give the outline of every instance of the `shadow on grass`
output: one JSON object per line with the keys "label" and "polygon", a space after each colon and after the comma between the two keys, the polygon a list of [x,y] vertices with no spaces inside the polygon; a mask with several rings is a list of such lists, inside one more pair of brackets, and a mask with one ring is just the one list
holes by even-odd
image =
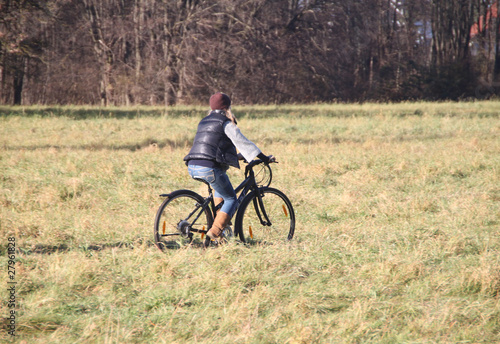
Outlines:
{"label": "shadow on grass", "polygon": [[[189,247],[197,249],[205,249],[203,241],[197,240],[192,241],[194,242],[188,243],[182,243],[175,241],[168,242],[164,242],[163,249],[164,251],[177,250],[183,248]],[[212,242],[210,246],[206,249],[217,249],[229,245],[235,245],[242,246],[248,248],[255,246],[270,246],[274,244],[267,242],[256,241],[246,242],[245,243],[238,240],[232,239],[229,243],[225,243],[221,245]]]}
{"label": "shadow on grass", "polygon": [[119,150],[138,151],[144,149],[154,149],[156,148],[161,149],[167,147],[174,148],[184,148],[189,147],[192,143],[192,137],[186,137],[178,140],[171,140],[167,139],[161,140],[151,139],[147,139],[140,142],[120,145],[100,143],[95,143],[84,145],[52,145],[48,144],[42,145],[24,145],[10,146],[5,144],[3,148],[5,150],[15,151],[22,150],[31,151],[52,149],[59,150],[70,150],[91,151],[114,150]]}
{"label": "shadow on grass", "polygon": [[[0,106],[0,117],[18,116],[23,117],[36,117],[40,118],[61,117],[77,120],[95,119],[99,118],[118,119],[132,119],[144,117],[168,117],[172,118],[187,117],[203,117],[207,113],[205,108],[193,107],[159,107],[115,108],[111,107],[107,108],[103,108],[87,106],[25,106]],[[370,116],[376,114],[371,111],[358,111],[350,109],[340,110],[332,108],[318,109],[311,109],[305,106],[278,106],[269,108],[249,107],[243,107],[238,110],[236,114],[238,118],[259,119],[263,119],[279,117],[283,116],[296,118],[322,116],[336,118],[363,117]],[[415,116],[415,113],[403,113],[399,116]]]}
{"label": "shadow on grass", "polygon": [[[42,244],[38,244],[25,247],[17,247],[18,251],[22,254],[27,255],[37,254],[48,255],[57,253],[61,253],[73,251],[94,252],[99,252],[107,249],[114,248],[133,249],[137,246],[145,245],[149,247],[156,247],[156,244],[150,240],[144,241],[140,240],[135,242],[123,242],[109,243],[82,245],[76,246],[65,244],[52,245]],[[203,241],[195,240],[192,242],[187,244],[183,244],[176,241],[169,242],[164,245],[163,251],[179,250],[183,248],[190,247],[197,249],[204,249]],[[275,243],[263,241],[253,240],[244,243],[240,241],[233,240],[228,244],[223,245],[242,245],[248,248],[256,246],[271,246]],[[0,246],[0,255],[4,256],[7,252],[7,247]],[[212,244],[209,249],[217,249],[219,245],[215,244]]]}
{"label": "shadow on grass", "polygon": [[87,107],[56,106],[52,107],[38,106],[30,106],[26,107],[20,106],[0,106],[0,117],[18,116],[25,117],[63,117],[78,120],[101,118],[132,119],[142,117],[159,117],[166,116],[176,118],[186,116],[200,116],[204,113],[196,108],[164,108],[160,107],[150,108],[145,107],[131,108],[109,108]]}
{"label": "shadow on grass", "polygon": [[[10,106],[2,105],[0,109],[0,117],[18,116],[25,117],[63,117],[78,120],[101,118],[130,119],[145,117],[169,117],[173,118],[184,117],[202,117],[207,113],[208,107],[200,106],[174,106],[170,107],[154,106],[116,107],[80,106]],[[390,116],[403,117],[420,117],[424,115],[424,111],[420,109],[395,109],[387,108],[383,103],[364,108],[359,108],[359,104],[345,107],[334,104],[321,106],[303,104],[299,105],[251,106],[240,106],[236,111],[237,118],[262,119],[280,117],[306,118],[320,116],[333,118],[370,117],[379,115],[384,110],[390,111]],[[498,118],[500,114],[496,110],[474,111],[453,111],[453,109],[445,111],[434,109],[426,114],[437,117],[490,118]]]}
{"label": "shadow on grass", "polygon": [[[26,247],[18,247],[19,252],[26,255],[35,254],[43,254],[48,255],[52,254],[72,251],[79,250],[86,252],[96,252],[111,248],[115,248],[134,249],[138,245],[156,246],[152,241],[148,241],[144,243],[140,242],[132,243],[119,242],[115,243],[91,244],[87,245],[73,246],[66,244],[53,245],[37,244],[32,246]],[[0,251],[4,250],[3,246]]]}
{"label": "shadow on grass", "polygon": [[[94,244],[74,246],[75,245],[62,244],[54,245],[38,244],[26,247],[19,247],[17,248],[19,252],[25,255],[37,254],[48,255],[56,253],[61,253],[73,251],[94,252],[99,252],[107,249],[114,248],[130,249],[131,250],[138,246],[156,247],[156,244],[150,240],[145,241],[125,242]],[[200,241],[195,241],[189,244],[183,245],[177,242],[172,242],[165,246],[163,250],[178,250],[185,247],[203,248],[203,243]],[[6,254],[7,248],[2,246],[0,249],[0,255]]]}

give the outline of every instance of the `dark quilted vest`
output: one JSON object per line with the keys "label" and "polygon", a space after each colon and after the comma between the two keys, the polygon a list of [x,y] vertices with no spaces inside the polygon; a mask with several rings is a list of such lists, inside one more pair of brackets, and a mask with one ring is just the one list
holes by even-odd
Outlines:
{"label": "dark quilted vest", "polygon": [[195,136],[193,145],[189,153],[183,160],[187,162],[190,160],[207,160],[214,161],[222,165],[227,165],[239,168],[239,163],[236,148],[232,142],[224,132],[224,125],[229,119],[224,115],[226,114],[216,111],[212,111],[210,114],[201,120],[198,126],[197,132]]}

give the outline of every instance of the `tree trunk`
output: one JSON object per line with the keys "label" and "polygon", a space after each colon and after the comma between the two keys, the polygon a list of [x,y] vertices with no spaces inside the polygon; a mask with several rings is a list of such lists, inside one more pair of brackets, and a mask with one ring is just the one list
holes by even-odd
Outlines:
{"label": "tree trunk", "polygon": [[14,72],[13,79],[14,101],[14,105],[22,105],[23,88],[25,79],[25,73],[27,62],[27,57],[20,57],[17,59],[17,67]]}
{"label": "tree trunk", "polygon": [[432,31],[433,35],[432,50],[432,61],[434,66],[441,66],[455,63],[460,64],[466,62],[469,54],[470,32],[472,21],[473,8],[471,0],[432,0]]}
{"label": "tree trunk", "polygon": [[101,15],[97,9],[94,0],[84,0],[85,8],[88,19],[89,20],[91,36],[94,44],[94,49],[100,68],[100,85],[99,90],[100,102],[102,106],[106,106],[111,102],[112,98],[110,81],[110,77],[114,58],[111,49],[105,44],[105,40],[102,31]]}
{"label": "tree trunk", "polygon": [[[163,44],[164,54],[165,67],[164,88],[164,100],[165,106],[175,105],[176,102],[175,93],[176,95],[174,81],[175,77],[175,73],[174,58],[172,48],[172,39],[169,35],[168,30],[165,28],[167,38]],[[165,20],[169,20],[166,17]]]}
{"label": "tree trunk", "polygon": [[0,41],[0,104],[5,104],[7,100],[5,93],[5,54],[2,43]]}
{"label": "tree trunk", "polygon": [[500,81],[500,26],[500,13],[497,12],[500,10],[500,0],[496,0],[497,15],[494,26],[495,30],[495,35],[494,33],[495,41],[495,60],[494,64],[493,81],[496,82]]}
{"label": "tree trunk", "polygon": [[143,29],[144,23],[144,10],[145,4],[144,0],[136,0],[135,3],[133,17],[134,24],[135,56],[135,83],[137,84],[140,78],[142,65],[141,46],[141,41],[144,28]]}

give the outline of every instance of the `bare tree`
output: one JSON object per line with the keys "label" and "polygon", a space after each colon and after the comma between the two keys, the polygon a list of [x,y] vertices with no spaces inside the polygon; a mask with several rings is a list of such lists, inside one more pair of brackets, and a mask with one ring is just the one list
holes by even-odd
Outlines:
{"label": "bare tree", "polygon": [[470,31],[473,23],[474,15],[474,8],[471,0],[432,0],[433,50],[433,65],[440,66],[452,63],[464,63],[469,56]]}
{"label": "bare tree", "polygon": [[106,106],[112,99],[112,86],[110,82],[110,78],[114,61],[114,56],[109,43],[103,33],[103,17],[104,6],[108,5],[108,1],[84,0],[85,12],[89,25],[89,29],[93,42],[93,46],[99,65],[100,85],[99,92],[101,105]]}
{"label": "bare tree", "polygon": [[[456,98],[472,94],[471,87],[479,75],[489,80],[500,75],[500,21],[496,11],[500,0],[330,0],[171,0],[87,0],[9,1],[0,1],[0,103],[88,103],[106,105],[203,103],[211,93],[220,90],[231,94],[237,102],[256,103],[309,102],[340,100],[355,101],[373,99],[393,100],[423,98]],[[476,36],[471,35],[471,26],[481,20],[485,21]],[[482,41],[470,52],[472,38]]]}
{"label": "bare tree", "polygon": [[2,1],[0,4],[0,100],[6,103],[11,103],[18,105],[23,104],[23,97],[31,62],[32,60],[39,61],[41,57],[43,44],[41,35],[42,27],[39,20],[50,15],[49,11],[45,4],[32,0],[25,1]]}
{"label": "bare tree", "polygon": [[500,81],[500,11],[499,13],[500,7],[500,0],[496,0],[494,4],[496,12],[496,17],[494,21],[494,24],[495,50],[494,66],[493,73],[493,81],[496,82]]}

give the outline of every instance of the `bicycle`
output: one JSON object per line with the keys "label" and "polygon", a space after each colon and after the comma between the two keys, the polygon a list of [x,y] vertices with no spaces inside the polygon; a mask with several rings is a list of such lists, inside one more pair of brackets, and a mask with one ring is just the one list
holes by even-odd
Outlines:
{"label": "bicycle", "polygon": [[[239,236],[241,242],[248,244],[272,243],[284,240],[288,241],[292,239],[295,231],[295,215],[293,207],[287,196],[280,190],[269,187],[272,180],[272,171],[269,165],[258,159],[247,164],[245,168],[245,178],[235,190],[237,195],[238,205],[234,218],[234,237]],[[161,250],[168,248],[178,248],[185,244],[193,243],[195,233],[200,234],[202,242],[222,204],[215,206],[213,196],[213,190],[205,180],[197,179],[208,186],[208,197],[203,197],[194,191],[182,189],[166,194],[161,194],[165,199],[158,209],[155,219],[154,228],[155,245]],[[228,241],[233,235],[231,228],[226,227],[221,235]],[[255,167],[259,167],[259,171],[254,171]],[[219,244],[212,242],[213,246]]]}

